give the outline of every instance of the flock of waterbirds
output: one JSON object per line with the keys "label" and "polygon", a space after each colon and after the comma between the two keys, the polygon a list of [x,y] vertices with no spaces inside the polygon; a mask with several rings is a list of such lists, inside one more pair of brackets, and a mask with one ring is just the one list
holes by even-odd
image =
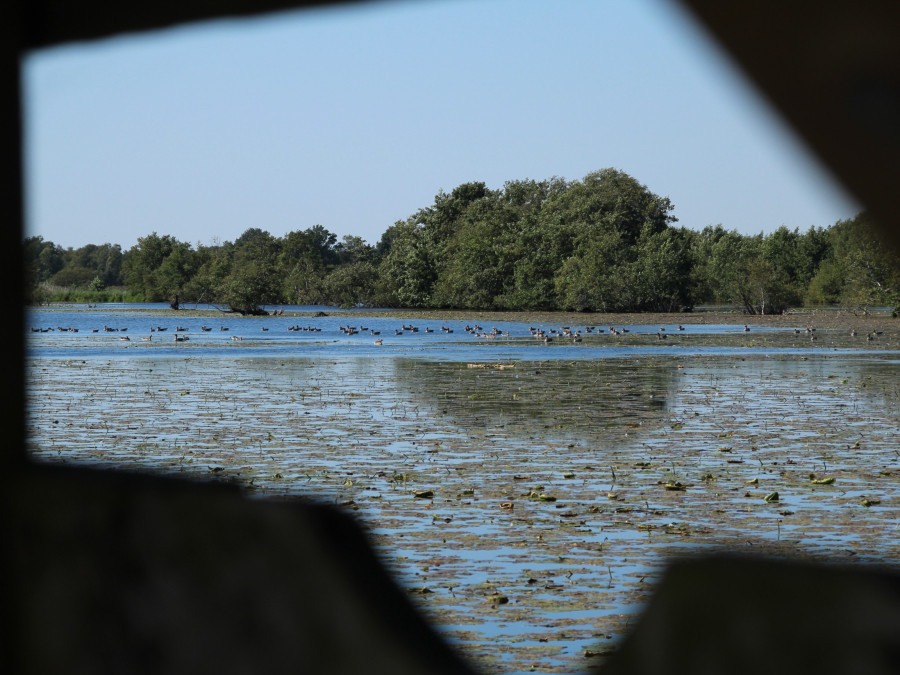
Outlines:
{"label": "flock of waterbirds", "polygon": [[[548,344],[559,339],[570,339],[575,343],[582,342],[582,334],[603,333],[595,326],[586,326],[582,329],[574,329],[568,326],[546,329],[529,326],[529,335]],[[482,339],[508,338],[512,335],[509,330],[504,331],[496,327],[487,329],[477,324],[466,324],[463,331],[471,336]],[[352,336],[366,333],[372,336],[380,336],[382,331],[371,329],[365,325],[353,326],[349,325],[340,325],[338,329],[343,335]],[[436,329],[429,327],[421,328],[412,324],[401,324],[400,328],[393,329],[393,335],[400,336],[405,334],[434,333]],[[174,342],[188,341],[190,329],[181,325],[174,327]],[[33,333],[41,333],[57,331],[78,333],[80,329],[60,326],[53,328],[31,327]],[[302,326],[298,325],[287,326],[288,332],[322,332],[322,328],[310,325]],[[155,325],[149,328],[150,335],[139,338],[143,341],[152,341],[154,333],[168,332],[168,326]],[[127,327],[117,328],[104,325],[102,329],[96,328],[92,329],[92,333],[107,332],[127,332]],[[608,330],[611,335],[621,335],[629,333],[629,329],[610,326]],[[449,326],[441,325],[439,331],[446,334],[454,334],[454,329]],[[201,325],[200,330],[204,332],[214,331],[212,327]],[[374,343],[379,346],[383,344],[383,338],[378,337]],[[228,331],[229,327],[220,324],[218,331]],[[121,341],[131,341],[129,336],[120,336]],[[243,336],[232,336],[233,341],[243,340]],[[261,332],[270,332],[270,327],[262,326]],[[665,327],[660,327],[660,335],[664,335]],[[677,330],[684,330],[683,326],[679,325]]]}
{"label": "flock of waterbirds", "polygon": [[[558,341],[570,341],[576,344],[581,343],[584,335],[607,333],[614,336],[622,336],[631,332],[628,328],[611,326],[606,329],[590,326],[575,328],[568,326],[547,329],[529,326],[528,330],[531,337],[548,344]],[[466,324],[463,329],[465,333],[480,339],[511,338],[510,331],[492,327],[488,330],[477,324]],[[384,345],[380,330],[375,330],[363,325],[353,326],[348,324],[339,326],[338,331],[347,336],[366,334],[376,337],[374,344],[380,346]],[[403,324],[392,331],[394,336],[401,336],[405,334],[434,333],[436,329],[429,327],[421,327],[410,324]],[[31,333],[65,332],[78,333],[79,328],[58,326],[54,327],[31,327]],[[184,342],[189,341],[190,328],[177,324],[172,331],[174,342]],[[304,332],[321,333],[323,329],[319,326],[294,324],[286,327],[288,332]],[[149,327],[149,335],[140,337],[140,341],[151,342],[156,334],[168,331],[168,326],[157,325]],[[792,329],[795,335],[807,334],[813,342],[818,340],[815,327],[810,324],[803,329],[799,328]],[[128,331],[127,327],[112,327],[105,325],[101,328],[92,328],[91,333],[124,333]],[[667,340],[670,329],[660,325],[656,334],[658,341]],[[215,330],[225,332],[230,331],[228,326],[220,325],[217,329],[206,325],[200,325],[200,332],[211,332]],[[882,329],[864,333],[867,341],[871,341],[884,334]],[[441,325],[439,331],[448,334],[454,333],[454,329],[448,326]],[[855,328],[850,331],[850,337],[859,337],[859,332]],[[131,342],[131,338],[126,335],[121,335],[119,341]],[[234,341],[243,341],[244,336],[234,335],[230,337]],[[748,324],[744,324],[742,331],[747,333],[751,330]],[[261,326],[261,332],[269,332],[271,327]],[[684,325],[678,325],[676,331],[685,331]]]}

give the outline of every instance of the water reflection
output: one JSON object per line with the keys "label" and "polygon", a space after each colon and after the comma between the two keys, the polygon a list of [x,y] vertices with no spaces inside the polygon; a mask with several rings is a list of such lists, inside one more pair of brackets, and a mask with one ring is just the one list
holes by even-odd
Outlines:
{"label": "water reflection", "polygon": [[438,414],[449,416],[461,427],[478,427],[491,426],[506,429],[506,433],[532,437],[546,434],[548,430],[565,437],[599,440],[621,435],[623,431],[654,428],[667,420],[667,404],[674,391],[679,371],[674,362],[646,359],[635,361],[624,359],[570,362],[560,361],[525,362],[498,364],[474,364],[397,359],[393,363],[395,379],[416,400],[431,407]]}

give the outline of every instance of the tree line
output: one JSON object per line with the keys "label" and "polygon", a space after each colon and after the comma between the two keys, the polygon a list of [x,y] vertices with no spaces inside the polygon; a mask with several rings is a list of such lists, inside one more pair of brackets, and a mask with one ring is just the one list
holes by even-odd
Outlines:
{"label": "tree line", "polygon": [[24,246],[29,302],[44,302],[83,288],[100,296],[117,287],[123,300],[215,303],[242,313],[259,313],[261,305],[300,304],[494,310],[562,310],[615,312],[691,310],[696,304],[736,304],[749,314],[776,313],[797,305],[894,306],[900,303],[900,259],[881,244],[866,214],[802,232],[782,226],[770,234],[744,235],[717,225],[698,231],[676,226],[671,200],[654,194],[627,173],[611,168],[590,173],[580,182],[561,179],[507,181],[501,189],[491,190],[482,182],[469,182],[435,196],[434,202],[388,228],[374,246],[355,236],[338,237],[320,225],[276,237],[259,228],[250,228],[233,242],[193,246],[170,235],[149,234],[127,251],[111,243],[65,249],[36,235],[25,239]]}

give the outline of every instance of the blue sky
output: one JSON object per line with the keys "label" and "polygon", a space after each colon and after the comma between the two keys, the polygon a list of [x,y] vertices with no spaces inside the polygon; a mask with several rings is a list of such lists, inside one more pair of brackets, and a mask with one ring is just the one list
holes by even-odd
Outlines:
{"label": "blue sky", "polygon": [[779,122],[688,15],[668,0],[446,0],[374,3],[360,7],[295,12],[243,21],[219,21],[44,50],[23,60],[27,231],[67,247],[112,242],[128,248],[153,230],[194,244],[233,240],[251,226],[279,235],[320,224],[340,236],[357,235],[374,244],[389,226],[432,202],[436,193],[473,180],[499,189],[507,179],[579,178],[596,169],[616,166],[674,203],[679,225],[696,228],[717,224],[746,233],[768,232],[778,227],[827,226],[859,209]]}

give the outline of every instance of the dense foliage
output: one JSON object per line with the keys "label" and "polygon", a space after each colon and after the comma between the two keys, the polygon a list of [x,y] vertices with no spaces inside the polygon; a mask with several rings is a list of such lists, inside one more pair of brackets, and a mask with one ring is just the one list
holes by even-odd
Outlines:
{"label": "dense foliage", "polygon": [[319,225],[278,238],[259,228],[248,229],[235,242],[192,246],[169,235],[148,234],[124,254],[118,245],[104,244],[66,250],[37,236],[23,242],[31,301],[36,302],[78,289],[97,294],[116,286],[124,299],[218,303],[240,313],[257,313],[262,304],[358,304],[387,307],[602,311],[686,311],[698,303],[738,305],[748,313],[777,313],[794,304],[837,304],[862,308],[900,303],[900,261],[881,245],[865,215],[803,232],[782,227],[767,235],[748,236],[716,226],[697,231],[673,226],[672,204],[620,170],[603,169],[574,182],[561,179],[509,181],[497,191],[475,181],[436,195],[433,203],[387,229],[375,247],[355,236],[338,237]]}

